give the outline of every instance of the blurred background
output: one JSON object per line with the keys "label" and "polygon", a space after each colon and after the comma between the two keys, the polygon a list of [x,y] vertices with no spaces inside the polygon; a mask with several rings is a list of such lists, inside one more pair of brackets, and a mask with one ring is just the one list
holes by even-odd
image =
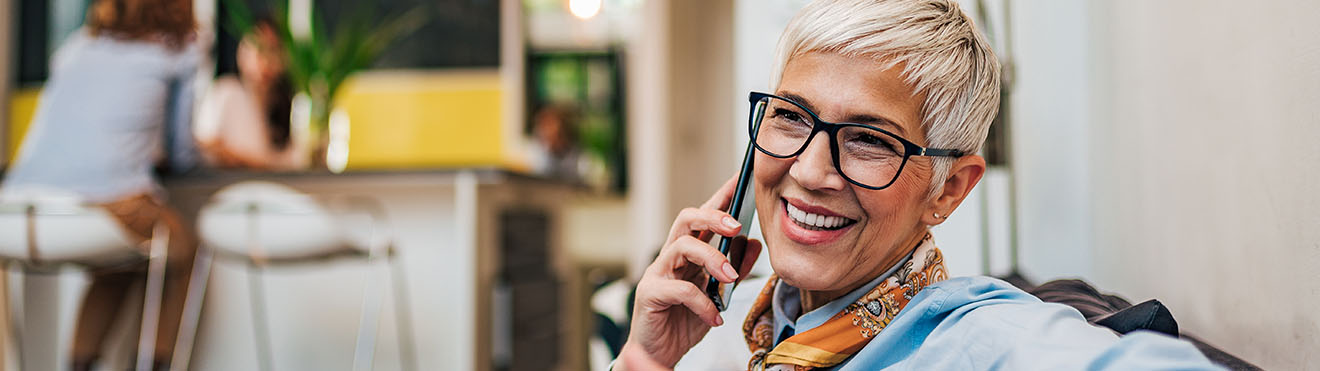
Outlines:
{"label": "blurred background", "polygon": [[[630,285],[656,252],[679,208],[698,205],[735,172],[746,143],[746,93],[766,90],[777,36],[804,0],[266,0],[198,0],[192,4],[198,25],[192,132],[201,156],[194,166],[158,171],[168,202],[192,227],[228,186],[259,180],[318,198],[369,198],[391,241],[387,259],[312,259],[272,265],[242,249],[207,260],[205,292],[186,351],[189,370],[272,369],[335,370],[357,365],[377,369],[566,370],[603,369],[626,332]],[[1316,1],[962,0],[963,8],[985,29],[1006,69],[1004,103],[986,149],[990,173],[948,221],[934,230],[953,275],[1020,275],[1034,282],[1074,276],[1135,302],[1156,298],[1169,306],[1184,331],[1266,369],[1315,369],[1320,360],[1320,219],[1320,26]],[[0,0],[0,164],[13,165],[42,98],[56,50],[82,28],[91,0]],[[9,369],[63,369],[86,277],[78,268],[37,274],[8,270],[6,329],[4,361]],[[243,94],[245,64],[270,69],[271,92],[238,107],[226,94]],[[338,42],[377,50],[339,76],[330,61]],[[130,364],[135,327],[119,326],[108,358],[105,367]],[[244,236],[246,229],[199,231],[204,249],[217,236]],[[271,119],[265,125],[244,121],[243,106]],[[365,347],[371,354],[363,362],[361,326],[377,326]],[[312,230],[277,231],[314,240]]]}

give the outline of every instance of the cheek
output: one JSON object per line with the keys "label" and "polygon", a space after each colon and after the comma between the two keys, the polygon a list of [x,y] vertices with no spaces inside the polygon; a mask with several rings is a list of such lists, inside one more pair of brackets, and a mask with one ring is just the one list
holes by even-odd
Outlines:
{"label": "cheek", "polygon": [[756,179],[756,184],[777,187],[788,173],[788,169],[793,163],[792,158],[777,158],[768,156],[764,153],[756,152],[754,166],[752,166],[752,177]]}
{"label": "cheek", "polygon": [[787,173],[792,161],[791,159],[780,159],[764,155],[764,154],[757,152],[754,157],[753,178],[755,182],[758,197],[762,196],[762,193],[768,193],[773,192],[782,188],[782,184],[787,178]]}
{"label": "cheek", "polygon": [[[775,217],[778,211],[780,190],[783,189],[783,182],[787,180],[787,170],[791,164],[791,160],[777,159],[759,152],[755,153],[753,170],[754,190],[757,213],[762,228],[767,231],[777,228],[777,221]],[[769,236],[773,233],[765,233]]]}
{"label": "cheek", "polygon": [[867,230],[872,232],[870,238],[875,238],[877,234],[884,235],[895,238],[903,238],[900,232],[913,225],[920,219],[919,212],[924,201],[929,184],[929,169],[922,166],[914,166],[909,162],[908,167],[894,184],[883,190],[858,193],[858,202],[867,213],[868,221]]}
{"label": "cheek", "polygon": [[770,216],[778,203],[779,193],[784,187],[784,183],[788,181],[788,170],[792,163],[792,159],[779,159],[757,152],[754,157],[753,178],[758,214]]}

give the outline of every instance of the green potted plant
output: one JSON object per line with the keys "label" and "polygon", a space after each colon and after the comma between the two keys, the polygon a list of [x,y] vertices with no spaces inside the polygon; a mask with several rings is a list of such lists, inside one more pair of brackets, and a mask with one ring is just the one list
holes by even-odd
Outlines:
{"label": "green potted plant", "polygon": [[[295,101],[306,101],[303,105],[295,105],[293,125],[306,125],[305,138],[312,168],[325,168],[330,121],[336,97],[345,81],[353,74],[369,66],[394,42],[420,28],[427,20],[425,9],[420,6],[396,15],[380,18],[375,16],[371,2],[358,2],[358,8],[337,21],[334,31],[329,33],[313,5],[305,14],[294,14],[307,20],[300,29],[292,28],[287,4],[277,3],[272,11],[276,30],[284,47],[289,77],[298,96]],[[253,25],[254,17],[244,0],[224,0],[230,22],[229,29],[240,37],[247,34]],[[299,132],[298,128],[291,128],[293,132]],[[306,112],[299,112],[300,106]]]}

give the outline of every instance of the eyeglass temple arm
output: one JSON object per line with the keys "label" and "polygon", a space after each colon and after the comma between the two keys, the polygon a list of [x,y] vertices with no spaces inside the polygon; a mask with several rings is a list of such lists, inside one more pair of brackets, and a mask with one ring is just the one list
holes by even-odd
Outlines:
{"label": "eyeglass temple arm", "polygon": [[937,156],[956,157],[960,157],[964,155],[963,151],[955,149],[938,149],[921,147],[920,151],[916,154],[919,156]]}

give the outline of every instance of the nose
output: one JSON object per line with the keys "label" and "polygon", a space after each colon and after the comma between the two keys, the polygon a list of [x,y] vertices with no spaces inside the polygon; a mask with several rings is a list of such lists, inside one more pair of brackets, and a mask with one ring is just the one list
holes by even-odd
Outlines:
{"label": "nose", "polygon": [[810,190],[841,190],[847,183],[839,173],[833,163],[833,157],[830,149],[829,136],[826,132],[820,132],[813,137],[804,151],[793,159],[794,161],[789,170],[789,175],[800,185]]}

